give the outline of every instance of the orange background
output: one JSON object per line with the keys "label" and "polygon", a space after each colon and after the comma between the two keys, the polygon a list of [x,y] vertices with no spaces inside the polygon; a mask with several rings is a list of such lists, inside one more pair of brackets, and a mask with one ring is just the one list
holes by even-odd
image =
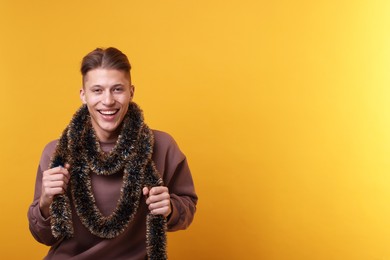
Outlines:
{"label": "orange background", "polygon": [[229,0],[225,1],[52,1],[0,0],[0,145],[1,184],[0,195],[1,214],[0,255],[1,259],[41,259],[49,249],[34,241],[28,230],[26,211],[32,199],[36,170],[42,149],[47,142],[58,137],[80,103],[78,95],[81,79],[78,71],[81,58],[95,47],[116,46],[128,55],[133,66],[132,75],[136,87],[135,101],[140,104],[151,127],[166,131],[173,135],[188,158],[200,199],[194,223],[187,231],[169,234],[169,259],[326,259],[381,260],[390,259],[390,159],[390,88],[390,1]]}

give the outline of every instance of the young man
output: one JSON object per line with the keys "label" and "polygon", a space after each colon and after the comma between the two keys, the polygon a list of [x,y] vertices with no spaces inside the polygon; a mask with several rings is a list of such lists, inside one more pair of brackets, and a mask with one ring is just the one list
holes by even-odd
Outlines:
{"label": "young man", "polygon": [[59,140],[51,142],[44,148],[37,174],[34,199],[28,211],[30,231],[36,240],[51,247],[45,259],[166,259],[166,238],[165,231],[173,231],[187,228],[192,221],[196,208],[197,199],[190,171],[185,157],[171,136],[163,132],[149,129],[143,120],[142,110],[132,101],[134,94],[134,87],[131,83],[130,71],[131,67],[126,55],[114,48],[102,49],[98,48],[83,58],[81,69],[83,84],[80,94],[83,105],[75,114]]}

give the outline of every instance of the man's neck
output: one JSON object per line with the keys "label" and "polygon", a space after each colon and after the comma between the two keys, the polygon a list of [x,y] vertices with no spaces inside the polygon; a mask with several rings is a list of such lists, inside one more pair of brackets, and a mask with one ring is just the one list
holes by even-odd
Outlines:
{"label": "man's neck", "polygon": [[101,134],[96,134],[97,136],[98,141],[102,143],[114,143],[116,142],[118,138],[118,134],[105,134],[99,133]]}

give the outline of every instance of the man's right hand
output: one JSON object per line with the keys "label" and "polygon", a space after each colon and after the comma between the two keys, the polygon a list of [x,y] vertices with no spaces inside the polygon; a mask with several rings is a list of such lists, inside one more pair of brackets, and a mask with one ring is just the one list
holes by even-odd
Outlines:
{"label": "man's right hand", "polygon": [[48,218],[50,214],[49,212],[49,208],[52,202],[55,195],[62,194],[66,193],[67,186],[70,178],[70,174],[68,170],[70,165],[66,163],[64,167],[60,166],[47,170],[43,172],[42,182],[42,186],[41,195],[39,203],[39,207],[43,217]]}

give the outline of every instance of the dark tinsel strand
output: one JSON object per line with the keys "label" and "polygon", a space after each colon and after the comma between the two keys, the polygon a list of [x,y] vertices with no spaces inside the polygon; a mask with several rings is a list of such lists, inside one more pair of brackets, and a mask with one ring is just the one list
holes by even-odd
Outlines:
{"label": "dark tinsel strand", "polygon": [[147,255],[150,260],[162,260],[167,259],[166,248],[166,229],[167,229],[165,216],[148,214],[147,219]]}

